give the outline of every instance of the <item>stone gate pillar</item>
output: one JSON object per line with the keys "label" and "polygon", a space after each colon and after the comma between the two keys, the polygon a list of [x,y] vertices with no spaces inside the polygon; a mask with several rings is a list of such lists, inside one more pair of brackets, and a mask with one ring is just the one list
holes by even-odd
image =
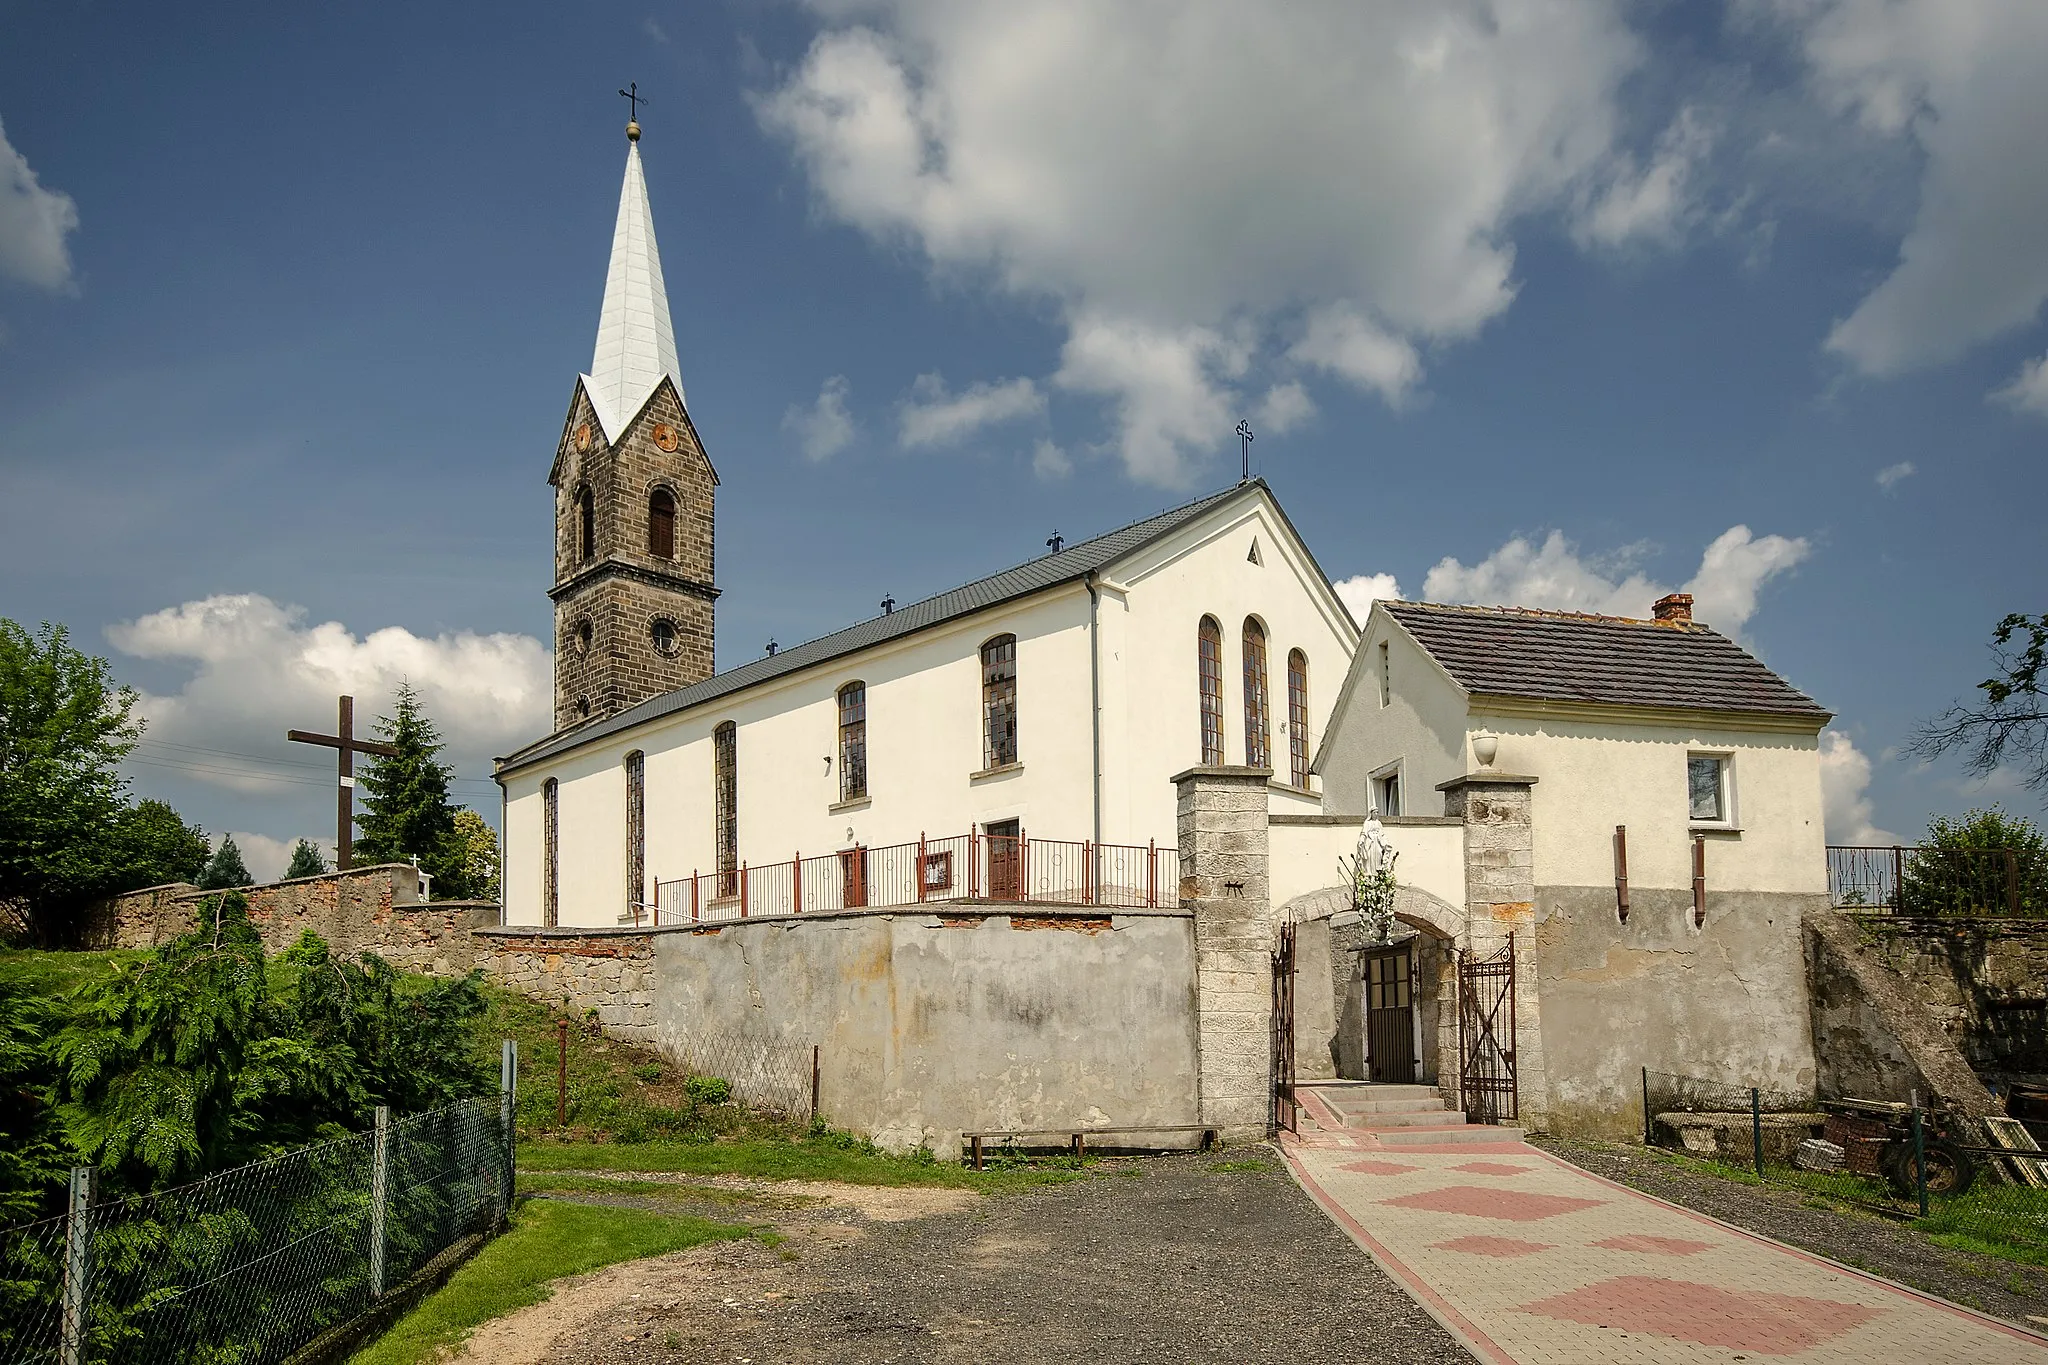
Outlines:
{"label": "stone gate pillar", "polygon": [[[1441,784],[1445,815],[1463,820],[1466,929],[1459,946],[1479,958],[1497,953],[1512,932],[1515,945],[1515,1044],[1518,1097],[1523,1124],[1543,1128],[1547,1102],[1541,1029],[1533,856],[1532,790],[1536,777],[1480,770]],[[1444,1069],[1446,1091],[1456,1082],[1455,1061]]]}
{"label": "stone gate pillar", "polygon": [[1199,1080],[1202,1123],[1216,1127],[1224,1139],[1254,1139],[1265,1135],[1271,1091],[1271,956],[1275,943],[1269,888],[1267,795],[1270,769],[1222,766],[1193,768],[1176,776],[1181,903],[1194,912]]}

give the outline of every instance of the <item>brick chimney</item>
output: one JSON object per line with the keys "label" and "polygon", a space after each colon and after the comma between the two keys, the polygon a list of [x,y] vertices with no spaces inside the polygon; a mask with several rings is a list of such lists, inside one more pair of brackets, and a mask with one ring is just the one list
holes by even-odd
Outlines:
{"label": "brick chimney", "polygon": [[1657,600],[1653,606],[1653,617],[1657,622],[1688,624],[1692,621],[1693,595],[1686,593],[1671,593]]}

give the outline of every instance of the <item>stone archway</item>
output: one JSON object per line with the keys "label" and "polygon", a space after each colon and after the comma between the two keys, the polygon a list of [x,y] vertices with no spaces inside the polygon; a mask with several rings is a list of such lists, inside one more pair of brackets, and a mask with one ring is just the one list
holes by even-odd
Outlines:
{"label": "stone archway", "polygon": [[[1364,1027],[1361,965],[1365,944],[1351,909],[1351,888],[1337,885],[1298,895],[1280,906],[1274,921],[1297,924],[1296,1065],[1300,1080],[1364,1077]],[[1403,885],[1396,890],[1394,943],[1413,944],[1414,1000],[1419,1025],[1418,1074],[1426,1084],[1456,1083],[1456,949],[1466,937],[1466,912],[1425,891]],[[1323,990],[1311,985],[1315,980],[1329,983]]]}

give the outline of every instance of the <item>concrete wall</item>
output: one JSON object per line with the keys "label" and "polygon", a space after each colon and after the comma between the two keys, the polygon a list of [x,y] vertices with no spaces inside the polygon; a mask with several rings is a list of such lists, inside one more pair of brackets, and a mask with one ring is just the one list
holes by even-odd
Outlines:
{"label": "concrete wall", "polygon": [[1196,1123],[1193,942],[1189,917],[1184,912],[1017,915],[951,908],[940,914],[854,912],[795,920],[744,922],[653,935],[653,1042],[678,1053],[703,1033],[820,1046],[822,1109],[829,1120],[897,1149],[926,1144],[945,1157],[956,1154],[962,1131]]}
{"label": "concrete wall", "polygon": [[1546,1126],[1555,1132],[1619,1138],[1640,1134],[1641,1067],[1810,1097],[1817,1081],[1800,932],[1802,912],[1825,907],[1825,899],[1795,894],[1709,891],[1705,923],[1694,929],[1690,891],[1635,889],[1628,923],[1619,922],[1612,886],[1538,886],[1535,934],[1547,1083]]}

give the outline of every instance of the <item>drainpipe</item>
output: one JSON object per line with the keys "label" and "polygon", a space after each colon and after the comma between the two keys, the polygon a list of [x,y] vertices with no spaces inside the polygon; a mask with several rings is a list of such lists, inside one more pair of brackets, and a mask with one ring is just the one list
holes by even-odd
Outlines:
{"label": "drainpipe", "polygon": [[506,906],[509,888],[507,870],[508,842],[508,794],[502,777],[496,777],[497,783],[500,787],[501,805],[501,818],[498,833],[498,852],[500,927],[506,923]]}
{"label": "drainpipe", "polygon": [[1090,654],[1093,839],[1098,848],[1102,841],[1102,778],[1099,659],[1099,589],[1095,571],[1089,570],[1084,579],[1090,599]]}

